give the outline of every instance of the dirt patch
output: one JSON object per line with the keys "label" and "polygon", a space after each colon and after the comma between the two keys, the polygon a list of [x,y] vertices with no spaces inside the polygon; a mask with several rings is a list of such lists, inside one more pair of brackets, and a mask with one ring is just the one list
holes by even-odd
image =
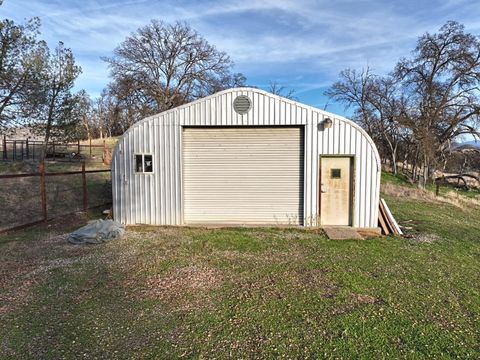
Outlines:
{"label": "dirt patch", "polygon": [[381,234],[381,232],[375,230],[365,229],[357,229],[357,233],[364,239],[370,239],[375,238],[373,239],[379,238],[385,236]]}
{"label": "dirt patch", "polygon": [[324,227],[323,229],[329,239],[336,240],[344,240],[359,239],[363,239],[361,235],[360,236],[356,230],[356,229],[350,227],[336,226],[331,226],[327,227]]}
{"label": "dirt patch", "polygon": [[355,302],[361,304],[383,304],[384,302],[383,300],[369,295],[361,294],[353,294],[352,297]]}
{"label": "dirt patch", "polygon": [[330,313],[335,316],[347,314],[351,313],[355,311],[364,305],[384,305],[385,301],[379,298],[370,295],[364,294],[352,294],[346,300],[343,304],[340,304]]}

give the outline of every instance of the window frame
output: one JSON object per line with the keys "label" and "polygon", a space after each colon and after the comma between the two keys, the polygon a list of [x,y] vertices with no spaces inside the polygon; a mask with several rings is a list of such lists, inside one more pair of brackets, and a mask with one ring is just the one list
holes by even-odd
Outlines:
{"label": "window frame", "polygon": [[[331,168],[330,174],[330,178],[333,179],[341,179],[342,177],[342,173],[341,168]],[[337,174],[337,170],[338,172],[338,177]]]}
{"label": "window frame", "polygon": [[[151,175],[155,173],[154,158],[154,154],[152,153],[134,153],[133,158],[133,165],[134,173],[140,175]],[[153,157],[152,158],[152,171],[150,172],[145,172],[145,155]],[[142,156],[142,171],[137,171],[137,156]]]}

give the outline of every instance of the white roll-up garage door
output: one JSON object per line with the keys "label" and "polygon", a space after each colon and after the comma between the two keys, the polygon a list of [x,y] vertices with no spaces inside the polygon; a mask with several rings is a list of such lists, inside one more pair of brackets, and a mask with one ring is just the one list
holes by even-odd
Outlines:
{"label": "white roll-up garage door", "polygon": [[226,224],[303,224],[303,132],[301,128],[282,127],[204,128],[183,128],[183,175],[184,197],[184,220],[186,224],[205,224],[209,223]]}

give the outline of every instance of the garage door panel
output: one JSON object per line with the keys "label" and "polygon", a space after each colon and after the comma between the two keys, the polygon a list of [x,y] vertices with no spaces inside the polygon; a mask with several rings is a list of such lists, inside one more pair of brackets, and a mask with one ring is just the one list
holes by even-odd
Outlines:
{"label": "garage door panel", "polygon": [[185,223],[268,224],[302,224],[303,212],[303,138],[302,129],[285,127],[267,128],[244,128],[185,128],[183,136],[184,219]]}

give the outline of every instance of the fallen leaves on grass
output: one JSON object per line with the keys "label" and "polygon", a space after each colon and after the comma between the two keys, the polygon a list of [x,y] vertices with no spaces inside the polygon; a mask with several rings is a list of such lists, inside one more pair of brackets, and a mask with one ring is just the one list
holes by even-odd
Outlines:
{"label": "fallen leaves on grass", "polygon": [[411,239],[418,243],[423,243],[430,244],[439,240],[440,240],[440,237],[439,236],[435,234],[421,233],[422,234],[417,234],[412,236]]}
{"label": "fallen leaves on grass", "polygon": [[[223,281],[223,275],[217,270],[206,266],[194,265],[186,267],[173,269],[164,274],[159,274],[151,277],[146,280],[146,288],[141,291],[142,295],[146,297],[152,297],[171,302],[176,301],[180,301],[190,297],[196,298],[200,297],[207,292],[220,286]],[[201,305],[199,302],[191,301],[190,305],[197,307]]]}
{"label": "fallen leaves on grass", "polygon": [[[2,263],[2,267],[0,270],[0,314],[10,313],[20,306],[28,304],[32,296],[32,290],[48,277],[50,272],[55,269],[62,268],[70,268],[75,264],[85,262],[86,259],[93,257],[93,255],[88,253],[88,249],[69,245],[66,241],[68,234],[48,234],[45,238],[27,242],[18,243],[14,242],[10,243],[0,259]],[[22,261],[15,261],[19,253],[22,257]]]}
{"label": "fallen leaves on grass", "polygon": [[295,286],[295,282],[299,287],[309,289],[317,289],[322,292],[322,296],[326,298],[333,298],[336,296],[338,289],[325,275],[331,270],[322,268],[309,269],[305,268],[300,268],[290,272],[285,273],[285,277],[291,277],[293,280]]}

